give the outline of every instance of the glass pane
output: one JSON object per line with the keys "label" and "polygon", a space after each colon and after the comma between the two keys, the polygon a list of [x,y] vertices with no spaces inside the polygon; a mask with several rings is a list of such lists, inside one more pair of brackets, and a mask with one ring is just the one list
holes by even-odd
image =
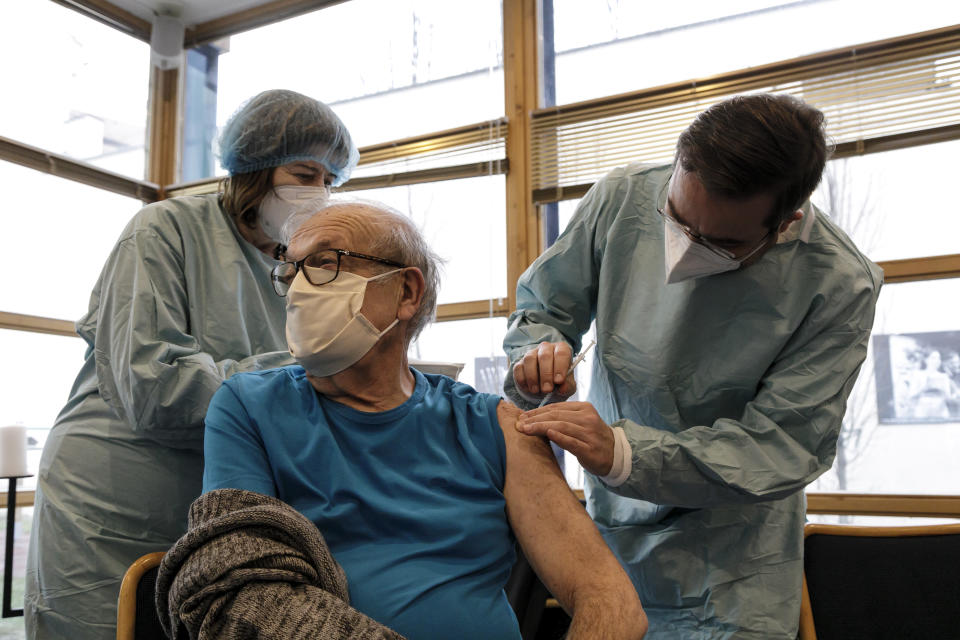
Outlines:
{"label": "glass pane", "polygon": [[[14,535],[11,594],[11,608],[16,609],[22,609],[23,603],[25,569],[30,532],[33,516],[33,507],[17,507],[15,511]],[[22,640],[25,636],[24,621],[22,617],[0,618],[0,640]],[[5,508],[0,510],[0,517],[5,528],[6,524],[7,512]],[[2,571],[5,560],[5,553],[0,559],[0,571]],[[7,488],[5,481],[2,488],[5,495]]]}
{"label": "glass pane", "polygon": [[352,192],[346,193],[345,197],[360,197],[381,201],[411,217],[421,230],[430,245],[445,261],[438,300],[440,304],[484,299],[506,297],[506,243],[505,180],[503,174],[483,177]]}
{"label": "glass pane", "polygon": [[[956,253],[960,250],[960,204],[954,199],[945,197],[944,189],[953,182],[955,160],[960,154],[960,141],[947,142],[828,161],[821,184],[810,199],[819,207],[851,237],[861,251],[875,262]],[[559,228],[564,229],[573,215],[579,200],[567,200],[559,203]]]}
{"label": "glass pane", "polygon": [[143,205],[140,201],[0,161],[0,183],[9,187],[0,192],[0,210],[5,212],[5,237],[18,239],[16,244],[9,244],[6,251],[0,253],[0,310],[72,320],[78,319],[88,308],[89,296],[105,260],[128,220]]}
{"label": "glass pane", "polygon": [[[573,102],[732,71],[837,48],[951,25],[960,21],[960,3],[935,0],[884,4],[882,12],[869,0],[817,0],[806,2],[759,0],[698,1],[666,3],[637,2],[633,0],[553,0],[556,61],[556,105]],[[549,79],[549,67],[544,76]]]}
{"label": "glass pane", "polygon": [[[0,367],[0,386],[4,391],[0,405],[0,425],[24,425],[27,429],[27,468],[30,473],[36,474],[43,445],[48,431],[66,402],[71,388],[84,360],[86,343],[79,338],[0,329],[0,352],[5,366]],[[35,487],[35,478],[29,478],[22,482],[27,489]]]}
{"label": "glass pane", "polygon": [[882,289],[868,355],[849,400],[842,434],[833,468],[808,488],[812,491],[848,491],[860,493],[960,494],[960,476],[957,472],[957,462],[960,458],[960,279],[940,280],[886,285]]}
{"label": "glass pane", "polygon": [[880,261],[955,253],[960,252],[960,205],[955,198],[946,197],[946,190],[955,180],[955,160],[960,152],[960,140],[829,161],[820,186],[812,197],[813,202],[826,211],[851,237],[860,249],[874,261]]}
{"label": "glass pane", "polygon": [[[354,0],[229,37],[228,49],[219,55],[216,104],[216,124],[220,128],[244,100],[263,90],[287,87],[328,103],[346,123],[358,147],[496,118],[504,114],[501,0],[476,0],[467,3],[444,0]],[[196,58],[197,77],[209,73],[211,66]]]}
{"label": "glass pane", "polygon": [[436,322],[425,328],[416,341],[409,346],[409,358],[427,361],[448,362],[465,364],[457,380],[488,393],[500,393],[505,366],[505,357],[502,350],[502,341],[506,331],[506,317],[493,317],[458,321]]}
{"label": "glass pane", "polygon": [[812,523],[853,525],[864,526],[925,526],[941,524],[951,524],[958,523],[957,519],[951,518],[932,518],[889,516],[865,516],[841,514],[807,514],[807,521]]}
{"label": "glass pane", "polygon": [[52,2],[21,2],[0,21],[0,80],[6,99],[0,101],[0,134],[7,137],[138,179],[144,177],[145,141],[150,66],[148,44]]}
{"label": "glass pane", "polygon": [[562,233],[569,223],[573,216],[580,201],[580,199],[572,199],[558,202],[558,224],[560,232]]}

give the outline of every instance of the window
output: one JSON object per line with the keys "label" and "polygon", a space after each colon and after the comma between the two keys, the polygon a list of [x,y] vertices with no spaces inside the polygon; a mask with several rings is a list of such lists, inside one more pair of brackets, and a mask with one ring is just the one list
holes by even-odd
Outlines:
{"label": "window", "polygon": [[810,491],[850,491],[858,493],[960,494],[960,478],[956,471],[956,462],[960,457],[960,278],[884,285],[878,304],[869,353],[849,399],[834,466],[810,487]]}
{"label": "window", "polygon": [[506,366],[503,360],[502,340],[506,330],[506,318],[498,317],[485,318],[437,323],[428,326],[410,347],[409,356],[417,360],[463,363],[464,367],[457,380],[489,393],[498,393]]}
{"label": "window", "polygon": [[[14,530],[14,559],[11,590],[11,608],[22,608],[23,604],[25,564],[33,516],[34,507],[26,506],[16,507]],[[24,621],[22,617],[0,618],[0,637],[11,640],[16,640],[25,637]],[[6,509],[0,509],[0,516],[5,524],[7,516]]]}
{"label": "window", "polygon": [[816,0],[800,2],[761,0],[728,0],[721,2],[646,3],[629,0],[543,0],[553,4],[557,104],[563,104],[763,65],[845,46],[928,30],[960,22],[960,5],[932,0],[878,6],[866,0]]}
{"label": "window", "polygon": [[[957,253],[960,242],[960,203],[946,196],[944,188],[952,182],[954,160],[960,153],[960,140],[858,156],[829,160],[819,187],[810,199],[848,234],[861,251],[875,262]],[[559,227],[562,232],[572,218],[579,200],[559,201]]]}
{"label": "window", "polygon": [[960,157],[960,140],[828,161],[822,182],[811,199],[848,233],[860,249],[874,261],[881,261],[956,253],[960,248],[960,203],[947,195],[947,189],[954,179],[955,158]]}
{"label": "window", "polygon": [[[394,2],[354,0],[199,46],[188,52],[184,164],[183,180],[204,178],[196,184],[178,185],[166,192],[170,196],[213,190],[211,144],[196,121],[212,123],[210,105],[216,103],[216,121],[221,127],[242,101],[268,88],[287,87],[324,100],[344,119],[360,149],[359,165],[342,191],[382,201],[411,216],[446,263],[437,316],[443,320],[484,316],[492,299],[496,316],[506,315],[509,293],[505,193],[505,140],[502,18],[500,0],[485,0],[466,7],[433,0]],[[316,72],[305,73],[301,60],[324,60]],[[372,25],[367,18],[373,11],[391,17]],[[267,59],[263,51],[277,52]],[[318,40],[316,33],[330,34]]]}
{"label": "window", "polygon": [[[0,367],[0,388],[4,389],[3,401],[0,405],[0,424],[23,424],[27,429],[28,440],[27,465],[31,473],[37,473],[41,451],[46,435],[66,401],[73,383],[84,361],[86,343],[79,338],[0,329],[0,351],[3,355],[5,367]],[[21,488],[33,489],[36,482],[35,477],[21,481]]]}
{"label": "window", "polygon": [[[76,321],[87,310],[90,293],[96,282],[103,264],[126,223],[142,205],[140,201],[0,161],[0,183],[8,186],[0,194],[0,210],[5,212],[5,236],[8,240],[7,250],[0,255],[0,310]],[[80,360],[73,365],[79,369]]]}
{"label": "window", "polygon": [[[216,101],[216,125],[221,127],[244,100],[266,89],[287,88],[318,98],[330,106],[347,125],[358,147],[501,117],[504,107],[500,0],[484,0],[457,4],[442,0],[353,0],[321,10],[232,36],[220,46]],[[215,168],[211,166],[204,175],[183,175],[184,182],[210,176]]]}
{"label": "window", "polygon": [[429,244],[445,261],[438,300],[440,304],[506,297],[507,289],[506,270],[504,178],[501,174],[492,176],[353,192],[346,195],[372,199],[384,202],[411,217],[420,229]]}
{"label": "window", "polygon": [[127,176],[140,179],[144,176],[145,138],[150,66],[148,44],[51,2],[18,3],[15,11],[9,10],[0,24],[0,83],[4,88],[4,98],[0,103],[0,135],[97,166]]}
{"label": "window", "polygon": [[535,110],[531,117],[531,173],[534,201],[541,204],[578,196],[610,169],[632,162],[662,163],[671,161],[677,136],[696,115],[713,104],[737,94],[768,91],[799,96],[822,110],[826,116],[827,131],[836,143],[836,157],[840,158],[956,139],[960,112],[960,33],[954,26],[878,41],[866,42],[761,66],[664,84],[637,84],[634,91],[574,104],[563,104]]}

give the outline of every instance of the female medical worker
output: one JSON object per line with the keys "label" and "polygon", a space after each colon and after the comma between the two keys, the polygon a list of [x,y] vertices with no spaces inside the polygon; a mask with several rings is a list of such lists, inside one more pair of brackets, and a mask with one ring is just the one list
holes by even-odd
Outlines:
{"label": "female medical worker", "polygon": [[283,248],[281,230],[290,216],[319,208],[331,187],[346,181],[359,156],[346,127],[326,105],[295,92],[274,90],[253,97],[230,119],[220,138],[221,162],[230,174],[218,194],[174,198],[146,206],[131,220],[109,256],[91,296],[89,310],[76,326],[88,346],[85,362],[44,447],[39,472],[27,570],[25,610],[27,637],[82,640],[114,637],[119,584],[127,567],[145,552],[164,551],[185,532],[188,506],[201,493],[203,420],[209,400],[225,378],[239,372],[292,364],[286,345],[284,300],[274,294],[269,274]]}

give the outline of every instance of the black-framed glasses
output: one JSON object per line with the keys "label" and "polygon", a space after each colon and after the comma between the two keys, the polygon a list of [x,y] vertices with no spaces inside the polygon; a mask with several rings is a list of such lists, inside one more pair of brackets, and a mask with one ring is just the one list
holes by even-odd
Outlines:
{"label": "black-framed glasses", "polygon": [[689,226],[682,223],[671,214],[665,211],[667,203],[666,193],[671,180],[669,178],[662,188],[658,198],[656,212],[664,219],[665,223],[673,225],[677,228],[693,242],[702,246],[716,255],[726,259],[732,259],[742,262],[757,253],[775,230],[771,229],[749,250],[741,258],[728,249],[719,246],[704,238]]}
{"label": "black-framed glasses", "polygon": [[325,285],[336,279],[340,272],[343,256],[371,261],[404,269],[404,264],[383,258],[341,249],[326,249],[311,254],[298,261],[283,262],[275,266],[271,272],[271,279],[275,292],[280,296],[286,296],[291,284],[298,272],[302,271],[308,282],[315,286]]}

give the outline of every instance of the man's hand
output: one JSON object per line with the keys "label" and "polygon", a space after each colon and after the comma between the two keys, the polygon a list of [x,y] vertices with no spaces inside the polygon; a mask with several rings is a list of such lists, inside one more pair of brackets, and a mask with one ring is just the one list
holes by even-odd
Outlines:
{"label": "man's hand", "polygon": [[585,402],[565,402],[550,405],[522,413],[516,423],[516,429],[524,434],[545,437],[575,456],[586,470],[598,476],[607,476],[612,469],[614,457],[614,431],[601,418],[592,404]]}
{"label": "man's hand", "polygon": [[565,342],[544,342],[529,351],[513,366],[513,376],[517,387],[525,392],[535,395],[549,394],[556,386],[556,395],[566,398],[572,396],[576,390],[576,384],[572,374],[566,375],[572,360],[572,351],[570,345]]}

